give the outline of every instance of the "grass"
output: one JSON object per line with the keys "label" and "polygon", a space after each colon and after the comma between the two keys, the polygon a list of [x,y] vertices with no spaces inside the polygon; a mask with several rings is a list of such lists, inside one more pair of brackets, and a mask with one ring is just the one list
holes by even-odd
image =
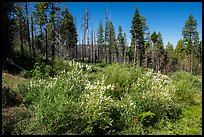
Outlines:
{"label": "grass", "polygon": [[28,111],[25,107],[21,106],[14,106],[16,107],[11,107],[3,108],[2,111],[2,134],[7,135],[11,134],[11,133],[14,129],[14,125],[18,122],[24,119],[29,117],[29,115],[30,115]]}
{"label": "grass", "polygon": [[23,119],[28,117],[29,116],[29,112],[28,111],[24,106],[24,104],[21,104],[22,97],[20,93],[18,91],[18,85],[25,83],[27,83],[31,80],[30,79],[26,79],[16,75],[15,76],[8,73],[2,73],[2,78],[3,80],[6,84],[4,88],[7,90],[1,90],[6,94],[7,100],[6,106],[5,104],[2,104],[2,134],[4,134],[9,135],[14,129],[14,127],[13,127],[17,122],[22,120]]}
{"label": "grass", "polygon": [[2,79],[6,81],[7,84],[11,90],[16,91],[18,90],[18,85],[25,83],[31,82],[30,81],[30,79],[26,79],[20,76],[16,75],[15,76],[8,73],[2,73]]}
{"label": "grass", "polygon": [[[151,133],[149,134],[158,135],[202,135],[202,95],[201,93],[196,95],[197,100],[197,104],[192,106],[185,106],[183,109],[183,113],[182,118],[174,122],[166,121],[161,121],[158,125],[159,129],[152,129]],[[160,124],[162,125],[159,125]]]}

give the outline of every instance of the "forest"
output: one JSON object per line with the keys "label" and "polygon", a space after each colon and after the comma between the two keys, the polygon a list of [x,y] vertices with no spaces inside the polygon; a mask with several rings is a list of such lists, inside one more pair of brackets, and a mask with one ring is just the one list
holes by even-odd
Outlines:
{"label": "forest", "polygon": [[[141,15],[138,7],[133,11],[130,32],[132,41],[128,43],[127,36],[121,25],[115,29],[107,8],[105,14],[105,19],[101,19],[98,23],[98,27],[95,31],[89,20],[89,8],[84,9],[84,16],[81,22],[81,28],[77,28],[75,17],[71,13],[68,8],[61,9],[59,5],[63,5],[63,2],[36,2],[34,6],[35,11],[28,6],[33,2],[3,2],[2,7],[2,99],[2,135],[110,135],[202,135],[202,41],[197,30],[197,21],[191,13],[183,24],[183,28],[180,31],[182,36],[175,46],[170,42],[166,45],[164,45],[161,33],[155,31],[151,32],[146,22],[146,17]],[[77,33],[77,29],[80,29],[82,36]],[[104,20],[105,24],[101,21]]]}

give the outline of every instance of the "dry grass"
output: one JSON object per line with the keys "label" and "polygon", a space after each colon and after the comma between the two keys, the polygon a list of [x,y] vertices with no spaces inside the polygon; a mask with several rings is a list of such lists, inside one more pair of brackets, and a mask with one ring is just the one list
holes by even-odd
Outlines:
{"label": "dry grass", "polygon": [[18,89],[18,85],[23,83],[31,81],[29,80],[31,79],[26,79],[20,76],[16,75],[15,76],[7,73],[2,73],[2,79],[4,79],[7,83],[9,87],[10,88],[14,91],[16,91]]}

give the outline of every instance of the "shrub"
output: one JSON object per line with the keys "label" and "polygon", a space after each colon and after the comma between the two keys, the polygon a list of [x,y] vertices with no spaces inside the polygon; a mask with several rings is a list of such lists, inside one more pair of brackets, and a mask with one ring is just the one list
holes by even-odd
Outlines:
{"label": "shrub", "polygon": [[[143,123],[144,126],[148,126],[147,125],[146,119],[141,119],[141,115],[145,114],[148,112],[152,114],[151,126],[162,118],[166,116],[171,119],[176,119],[180,117],[182,113],[181,108],[183,107],[176,102],[175,94],[176,90],[177,90],[169,77],[160,73],[153,73],[153,71],[149,69],[145,72],[140,69],[142,68],[136,68],[130,65],[127,67],[117,64],[112,64],[103,70],[103,72],[99,74],[99,77],[102,77],[102,75],[106,75],[105,81],[105,85],[114,84],[115,88],[112,92],[107,90],[107,94],[111,96],[114,99],[121,101],[121,106],[123,106],[124,111],[121,118],[128,122],[124,125],[130,125],[135,126],[139,124]],[[132,123],[136,120],[137,124]]]}
{"label": "shrub", "polygon": [[24,77],[25,78],[31,78],[32,76],[32,71],[29,71],[25,70],[20,72],[20,76]]}
{"label": "shrub", "polygon": [[34,66],[34,68],[35,69],[31,70],[32,76],[34,78],[45,78],[49,76],[51,76],[52,72],[52,67],[50,65],[46,65],[45,63],[40,60],[41,61],[36,62]]}
{"label": "shrub", "polygon": [[195,99],[194,101],[195,93],[201,92],[202,88],[202,81],[198,77],[194,76],[187,72],[181,71],[177,72],[175,72],[172,76],[171,74],[171,78],[174,84],[178,90],[177,89],[176,94],[177,100],[185,104],[191,104],[191,105],[195,104]]}
{"label": "shrub", "polygon": [[53,72],[52,71],[52,67],[48,64],[46,64],[43,60],[39,59],[35,62],[34,67],[33,69],[29,71],[25,70],[20,72],[20,75],[26,78],[32,78],[30,77],[38,79],[43,78],[47,78],[49,75],[50,77]]}
{"label": "shrub", "polygon": [[[84,67],[80,64],[75,64],[72,71],[64,72],[66,71],[61,71],[61,74],[55,77],[48,80],[44,79],[35,80],[31,81],[29,86],[20,88],[24,90],[25,102],[29,102],[29,108],[33,110],[34,114],[33,113],[34,120],[28,121],[27,127],[31,127],[25,131],[30,134],[35,134],[36,132],[46,134],[62,134],[71,130],[77,133],[78,125],[79,127],[81,122],[80,117],[80,107],[78,102],[79,96],[83,93],[85,86],[87,82],[87,75],[83,73],[83,70],[79,68]],[[86,66],[86,69],[89,69],[89,66]],[[41,132],[42,128],[39,127],[43,127],[43,132]],[[35,124],[35,127],[31,126]],[[22,126],[18,128],[24,128]],[[23,129],[19,130],[22,131]]]}
{"label": "shrub", "polygon": [[[179,117],[181,114],[181,105],[175,102],[175,94],[176,88],[168,77],[168,76],[160,74],[161,73],[154,73],[151,71],[147,71],[146,74],[137,79],[137,82],[132,84],[130,91],[130,94],[127,96],[130,96],[130,100],[132,100],[134,108],[136,108],[135,110],[135,114],[139,117],[145,113],[148,112],[154,114],[152,119],[155,119],[151,122],[157,123],[162,117],[168,116],[168,117],[173,119]],[[145,123],[142,119],[141,123]],[[176,110],[174,111],[171,110]]]}
{"label": "shrub", "polygon": [[82,132],[82,134],[110,134],[114,130],[111,128],[114,121],[110,115],[115,112],[113,112],[114,104],[115,104],[113,99],[109,96],[106,96],[105,93],[106,90],[109,89],[113,90],[114,89],[114,85],[110,85],[106,86],[104,84],[104,80],[103,78],[100,82],[98,81],[91,84],[90,83],[86,85],[86,90],[81,99],[81,108],[83,108],[82,117],[83,121],[85,121],[85,128]]}
{"label": "shrub", "polygon": [[139,117],[140,120],[142,124],[146,127],[153,126],[153,125],[155,122],[155,114],[149,111],[147,112],[143,112]]}
{"label": "shrub", "polygon": [[115,86],[115,88],[114,92],[111,92],[110,94],[114,99],[118,99],[120,100],[123,96],[125,92],[128,92],[127,88],[130,88],[131,84],[138,78],[140,74],[137,73],[138,72],[140,73],[139,68],[137,72],[137,70],[132,68],[133,67],[127,68],[125,66],[117,64],[111,64],[102,71],[98,76],[98,78],[101,78],[103,74],[104,75],[107,76],[105,80],[105,85],[112,84],[116,85]]}

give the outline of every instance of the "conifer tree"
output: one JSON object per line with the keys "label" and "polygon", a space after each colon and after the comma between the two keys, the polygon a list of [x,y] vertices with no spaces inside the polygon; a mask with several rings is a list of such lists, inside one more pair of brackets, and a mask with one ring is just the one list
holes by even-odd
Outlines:
{"label": "conifer tree", "polygon": [[116,36],[115,29],[113,25],[111,20],[109,20],[108,23],[108,29],[107,27],[108,33],[107,39],[109,51],[109,62],[111,65],[112,61],[112,56],[113,48],[116,48],[117,44],[116,43]]}
{"label": "conifer tree", "polygon": [[76,43],[77,45],[77,35],[76,28],[72,14],[68,11],[68,8],[65,8],[65,10],[61,12],[62,16],[60,30],[60,32],[62,36],[63,41],[66,41],[66,46],[69,50],[70,54],[69,52],[70,56],[72,53],[72,56],[74,51],[73,48],[74,50]]}
{"label": "conifer tree", "polygon": [[[124,34],[122,32],[122,28],[120,25],[118,29],[117,42],[118,48],[119,48],[122,55],[121,56],[123,60],[124,58],[125,44],[124,39]],[[119,55],[118,54],[119,54],[119,50],[117,50],[117,57],[117,59]]]}
{"label": "conifer tree", "polygon": [[100,20],[97,32],[97,37],[98,51],[98,61],[100,59],[100,55],[103,55],[103,47],[102,49],[104,42],[104,29],[103,28],[102,21]]}
{"label": "conifer tree", "polygon": [[124,58],[123,61],[126,62],[126,54],[127,50],[126,52],[127,48],[126,48],[128,45],[127,37],[126,33],[123,34],[124,38],[124,46],[122,46],[122,53]]}
{"label": "conifer tree", "polygon": [[[137,7],[136,7],[132,22],[132,24],[130,32],[132,36],[132,39],[130,39],[134,42],[131,42],[136,44],[134,44],[135,48],[135,52],[134,50],[135,53],[133,54],[136,54],[136,48],[138,47],[139,52],[138,52],[139,54],[138,59],[139,57],[138,61],[139,59],[139,66],[141,66],[143,61],[144,47],[144,35],[143,26],[140,14],[139,15],[139,11]],[[133,57],[136,58],[136,57],[137,56]]]}
{"label": "conifer tree", "polygon": [[193,66],[193,62],[192,62],[193,60],[194,48],[198,34],[197,29],[197,22],[194,18],[192,14],[190,16],[189,14],[188,21],[187,19],[184,25],[184,28],[182,30],[182,34],[184,41],[184,43],[187,49],[189,49],[190,57],[190,71],[192,74]]}

